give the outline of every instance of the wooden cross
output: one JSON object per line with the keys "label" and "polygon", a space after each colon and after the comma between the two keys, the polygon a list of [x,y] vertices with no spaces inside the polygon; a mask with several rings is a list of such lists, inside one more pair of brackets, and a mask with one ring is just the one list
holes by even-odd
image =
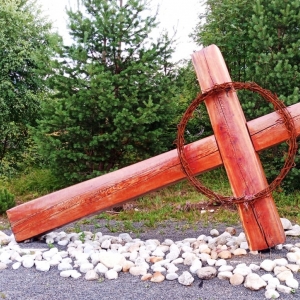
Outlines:
{"label": "wooden cross", "polygon": [[[46,195],[8,210],[7,214],[14,234],[17,241],[21,241],[44,233],[89,215],[94,214],[138,197],[158,189],[185,179],[176,150],[168,152],[113,172]],[[251,121],[247,123],[235,92],[230,91],[205,100],[215,135],[185,146],[185,151],[188,162],[196,175],[224,165],[233,191],[234,196],[253,195],[268,186],[257,152],[283,142],[289,138],[283,123],[278,121],[281,117],[275,112]],[[251,205],[239,204],[238,209],[250,249],[259,250],[270,248],[285,241],[285,235],[272,195],[255,202]],[[214,44],[192,55],[193,62],[202,91],[206,90],[217,84],[231,81],[229,74],[222,56],[219,50]],[[287,108],[294,119],[297,134],[300,135],[300,103]]]}

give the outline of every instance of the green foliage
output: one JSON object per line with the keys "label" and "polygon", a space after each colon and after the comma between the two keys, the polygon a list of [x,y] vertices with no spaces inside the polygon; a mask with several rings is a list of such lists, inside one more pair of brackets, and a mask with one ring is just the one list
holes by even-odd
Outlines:
{"label": "green foliage", "polygon": [[[300,17],[299,10],[300,4],[298,0],[287,1],[275,0],[270,1],[264,0],[257,0],[253,2],[244,0],[206,0],[207,8],[205,14],[200,15],[200,20],[193,34],[195,41],[206,46],[210,44],[216,44],[221,49],[233,81],[253,81],[276,94],[287,106],[299,102],[300,72],[299,68],[300,62],[300,34],[299,27]],[[252,119],[270,112],[272,109],[269,104],[255,94],[243,91],[238,93],[247,119]],[[278,173],[282,166],[282,162],[286,148],[279,146],[273,151],[273,155],[267,155],[262,158],[270,170],[266,173],[271,181]],[[300,188],[298,170],[294,168],[285,182],[285,188],[289,191]],[[300,160],[297,156],[296,163]]]}
{"label": "green foliage", "polygon": [[5,182],[6,187],[18,197],[21,201],[30,200],[37,197],[44,195],[59,189],[67,185],[49,169],[44,169],[32,168],[18,176],[15,176],[9,180]]}
{"label": "green foliage", "polygon": [[37,139],[44,153],[55,170],[71,182],[75,182],[90,178],[168,150],[175,137],[176,127],[170,128],[175,112],[173,102],[174,86],[172,82],[173,74],[170,59],[172,52],[171,42],[166,35],[162,35],[156,42],[148,38],[152,29],[156,27],[155,17],[146,15],[147,6],[145,1],[137,0],[129,0],[123,7],[118,1],[92,0],[83,0],[80,11],[68,10],[70,32],[74,40],[74,44],[61,49],[61,59],[57,60],[56,75],[50,79],[55,93],[52,100],[45,102],[43,118],[40,123]]}
{"label": "green foliage", "polygon": [[[175,103],[176,107],[177,115],[175,119],[175,124],[179,123],[184,113],[188,107],[201,91],[199,85],[194,68],[192,65],[191,61],[183,61],[177,71],[176,82],[176,99]],[[208,114],[206,109],[204,103],[201,103],[198,107],[190,121],[188,123],[186,128],[185,139],[187,143],[195,141],[212,134],[212,130]]]}
{"label": "green foliage", "polygon": [[9,209],[15,206],[15,204],[14,195],[10,193],[5,189],[0,189],[0,214],[2,214],[6,212]]}
{"label": "green foliage", "polygon": [[50,32],[51,28],[50,24],[42,19],[41,13],[36,7],[34,1],[24,0],[12,0],[10,1],[0,0],[0,108],[0,170],[1,174],[17,167],[17,162],[21,153],[28,147],[28,140],[29,136],[28,125],[34,126],[40,111],[40,103],[44,97],[46,88],[45,83],[45,77],[50,63],[51,47],[55,40],[56,36]]}

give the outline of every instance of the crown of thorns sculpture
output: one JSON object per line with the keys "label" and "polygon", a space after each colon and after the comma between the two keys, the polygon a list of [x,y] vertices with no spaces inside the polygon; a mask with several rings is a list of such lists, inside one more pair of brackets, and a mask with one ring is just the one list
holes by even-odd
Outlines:
{"label": "crown of thorns sculpture", "polygon": [[[205,195],[210,199],[216,202],[224,204],[225,203],[252,203],[258,199],[266,197],[279,186],[286,175],[294,165],[294,160],[297,150],[297,135],[294,123],[292,117],[283,102],[278,99],[277,96],[268,90],[262,88],[255,83],[228,82],[219,85],[215,85],[210,89],[201,94],[195,99],[193,101],[187,109],[178,125],[177,138],[176,142],[178,154],[182,168],[188,179],[196,188],[199,192]],[[240,90],[243,89],[258,93],[267,101],[272,104],[274,109],[280,114],[280,121],[283,122],[289,135],[289,139],[287,140],[288,148],[288,153],[283,166],[278,176],[270,183],[268,187],[257,193],[252,195],[246,195],[241,197],[225,196],[218,194],[204,186],[194,175],[186,159],[184,148],[185,141],[184,136],[185,129],[188,122],[192,116],[195,109],[204,101],[209,97],[218,95],[221,92],[227,92],[231,90]]]}

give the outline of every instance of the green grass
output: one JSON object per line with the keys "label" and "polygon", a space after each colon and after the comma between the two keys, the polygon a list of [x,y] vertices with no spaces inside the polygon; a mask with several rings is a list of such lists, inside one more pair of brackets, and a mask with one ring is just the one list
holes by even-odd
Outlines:
{"label": "green grass", "polygon": [[[105,227],[113,232],[125,230],[135,232],[141,230],[135,228],[134,223],[141,222],[147,227],[155,227],[165,220],[177,221],[181,221],[190,226],[200,221],[204,226],[210,224],[224,223],[228,225],[235,225],[240,221],[236,206],[219,206],[209,201],[201,194],[196,191],[188,182],[184,181],[151,193],[127,204],[119,211],[104,212],[91,218],[87,218],[77,222],[73,230],[77,232],[81,231],[80,226],[86,224],[90,224],[98,228],[100,227],[98,219],[102,219],[106,220]],[[54,176],[49,170],[37,170],[35,169],[28,173],[8,181],[2,182],[9,191],[14,194],[18,203],[21,203],[36,198],[56,190],[59,186],[59,179]],[[275,200],[280,216],[290,219],[292,222],[300,224],[300,193],[296,192],[289,194],[275,192],[273,196]],[[232,195],[225,171],[222,168],[208,172],[201,177],[202,182],[208,187],[218,193],[224,195]],[[207,213],[201,213],[202,210],[207,210]],[[215,212],[208,212],[213,209]]]}
{"label": "green grass", "polygon": [[0,180],[0,184],[4,187],[8,189],[11,193],[15,195],[17,202],[20,203],[28,201],[44,195],[59,189],[62,187],[61,180],[54,175],[50,170],[46,169],[32,169],[25,173],[20,175],[20,176],[12,178],[8,180]]}

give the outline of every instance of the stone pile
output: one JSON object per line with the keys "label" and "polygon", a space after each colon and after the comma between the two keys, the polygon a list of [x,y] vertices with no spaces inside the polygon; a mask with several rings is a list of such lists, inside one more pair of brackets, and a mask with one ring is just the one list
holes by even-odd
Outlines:
{"label": "stone pile", "polygon": [[[0,231],[0,270],[7,268],[17,269],[21,267],[28,268],[35,268],[42,272],[46,272],[55,267],[60,271],[60,276],[65,277],[78,278],[82,276],[87,280],[101,280],[105,279],[112,280],[118,278],[120,272],[126,272],[134,276],[140,276],[142,281],[160,282],[167,280],[176,280],[183,285],[192,285],[195,279],[208,280],[216,277],[222,280],[228,280],[231,285],[235,286],[243,284],[247,288],[251,290],[265,289],[265,298],[270,299],[280,298],[280,293],[293,293],[299,288],[299,284],[294,275],[300,270],[300,243],[279,245],[275,247],[279,250],[286,249],[282,256],[273,260],[265,259],[259,264],[252,263],[248,265],[241,263],[237,265],[230,265],[230,259],[235,256],[258,255],[258,251],[250,251],[243,231],[236,237],[236,229],[229,227],[221,234],[215,229],[211,230],[209,236],[201,235],[197,238],[187,238],[181,241],[174,241],[166,238],[163,242],[155,239],[149,239],[145,241],[134,239],[127,233],[122,233],[117,236],[104,235],[100,232],[94,233],[87,231],[79,233],[53,232],[46,234],[43,238],[48,245],[48,249],[22,249],[21,245],[15,242],[13,236],[8,236]],[[281,219],[284,228],[287,235],[300,236],[300,226],[291,224],[288,219]],[[181,265],[185,266],[186,271],[179,271]],[[257,274],[258,271],[263,271],[264,275]],[[55,244],[61,245],[55,248]]]}

